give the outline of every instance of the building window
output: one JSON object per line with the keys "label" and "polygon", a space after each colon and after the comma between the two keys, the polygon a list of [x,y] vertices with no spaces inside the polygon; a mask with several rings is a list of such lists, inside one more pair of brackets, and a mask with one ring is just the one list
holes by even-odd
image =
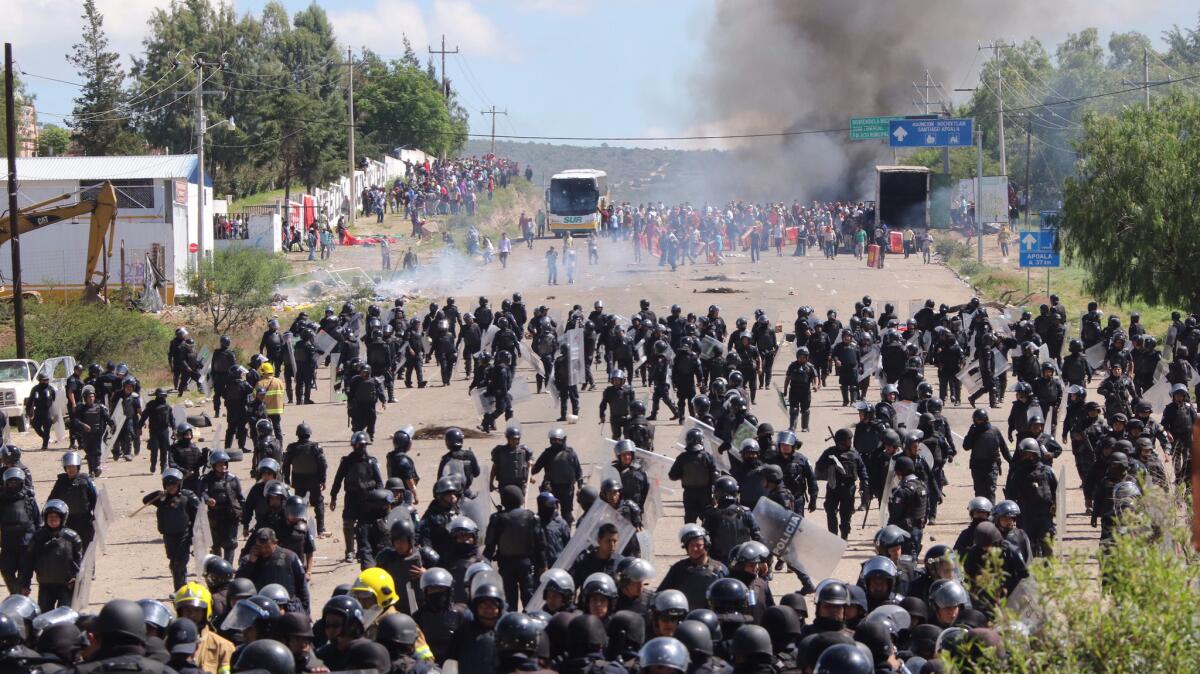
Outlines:
{"label": "building window", "polygon": [[[117,195],[118,209],[142,209],[151,210],[155,209],[155,194],[154,181],[150,179],[111,180]],[[81,199],[94,199],[98,185],[93,181],[81,181]]]}

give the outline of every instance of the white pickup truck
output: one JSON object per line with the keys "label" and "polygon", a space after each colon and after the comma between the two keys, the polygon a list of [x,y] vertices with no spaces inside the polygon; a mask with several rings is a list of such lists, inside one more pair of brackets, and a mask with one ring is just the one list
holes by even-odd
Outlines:
{"label": "white pickup truck", "polygon": [[39,363],[33,360],[23,359],[0,360],[0,410],[11,425],[21,432],[25,432],[28,427],[24,404],[36,382],[36,375],[39,369]]}

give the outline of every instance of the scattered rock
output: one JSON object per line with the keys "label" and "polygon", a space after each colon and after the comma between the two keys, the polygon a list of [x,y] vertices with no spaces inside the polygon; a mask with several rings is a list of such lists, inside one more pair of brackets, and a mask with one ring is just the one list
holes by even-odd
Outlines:
{"label": "scattered rock", "polygon": [[693,293],[710,294],[722,294],[745,293],[748,291],[732,288],[725,286],[719,287],[709,287],[702,290],[693,290]]}
{"label": "scattered rock", "polygon": [[459,428],[462,432],[465,438],[477,439],[489,437],[488,435],[476,429],[467,427],[438,425],[436,426],[425,426],[416,431],[413,439],[422,440],[442,439],[446,431],[451,428]]}

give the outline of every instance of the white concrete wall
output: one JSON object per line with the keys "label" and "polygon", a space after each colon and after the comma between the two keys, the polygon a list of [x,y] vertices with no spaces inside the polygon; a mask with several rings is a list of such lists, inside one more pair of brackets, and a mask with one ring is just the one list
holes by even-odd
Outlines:
{"label": "white concrete wall", "polygon": [[248,239],[219,239],[214,242],[217,250],[244,247],[255,248],[270,252],[282,251],[281,228],[281,218],[279,214],[257,214],[251,215],[248,221]]}

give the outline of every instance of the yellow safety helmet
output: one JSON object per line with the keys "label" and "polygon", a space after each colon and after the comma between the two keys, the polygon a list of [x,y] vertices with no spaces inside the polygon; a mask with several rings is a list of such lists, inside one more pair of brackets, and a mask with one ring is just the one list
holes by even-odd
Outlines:
{"label": "yellow safety helmet", "polygon": [[360,593],[373,595],[377,606],[383,609],[391,606],[398,600],[392,576],[382,568],[375,567],[367,569],[361,572],[351,590],[352,595]]}
{"label": "yellow safety helmet", "polygon": [[204,608],[206,612],[206,618],[212,618],[212,605],[211,594],[209,590],[201,584],[194,582],[189,582],[178,589],[174,596],[174,604],[177,611],[179,607],[183,606],[188,607]]}
{"label": "yellow safety helmet", "polygon": [[261,365],[259,371],[261,375],[266,376],[273,376],[274,372],[273,366],[270,362],[266,362]]}

